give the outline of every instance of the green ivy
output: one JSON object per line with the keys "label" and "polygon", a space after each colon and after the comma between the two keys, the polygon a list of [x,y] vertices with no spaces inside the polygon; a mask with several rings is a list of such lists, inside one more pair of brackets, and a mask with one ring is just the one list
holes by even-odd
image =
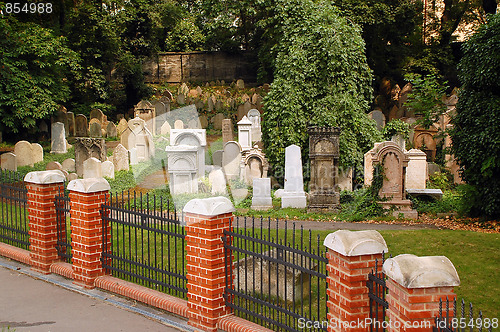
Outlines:
{"label": "green ivy", "polygon": [[410,125],[407,123],[399,119],[392,119],[394,120],[389,121],[383,129],[382,132],[384,139],[389,140],[395,135],[402,135],[402,137],[406,140],[408,140],[410,131]]}

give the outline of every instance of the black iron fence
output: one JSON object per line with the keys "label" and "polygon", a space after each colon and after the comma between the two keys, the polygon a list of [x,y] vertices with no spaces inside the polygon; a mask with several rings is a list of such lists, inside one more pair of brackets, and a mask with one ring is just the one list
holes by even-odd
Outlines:
{"label": "black iron fence", "polygon": [[103,253],[102,257],[103,267],[114,276],[126,280],[182,298],[187,298],[187,283],[185,263],[185,229],[180,223],[174,210],[168,209],[169,203],[153,195],[132,192],[123,192],[112,196],[101,208],[101,212],[103,223]]}
{"label": "black iron fence", "polygon": [[381,271],[385,258],[384,252],[382,255],[382,263],[375,259],[375,267],[368,275],[367,285],[368,291],[370,320],[369,331],[385,331],[386,309],[388,309],[389,304],[386,300],[386,296],[388,289],[386,285],[386,275]]}
{"label": "black iron fence", "polygon": [[57,242],[56,247],[58,254],[65,262],[70,263],[72,262],[71,230],[70,227],[70,204],[69,191],[65,189],[55,196],[55,201],[54,201],[56,213],[57,229]]}
{"label": "black iron fence", "polygon": [[[471,332],[476,331],[493,331],[493,329],[497,330],[500,326],[499,318],[484,318],[481,309],[475,318],[472,302],[468,304],[468,314],[464,299],[460,302],[460,309],[455,298],[451,304],[448,298],[447,298],[444,304],[440,298],[439,307],[439,311],[438,315],[435,319],[435,327],[432,329],[437,332],[463,332],[467,331]],[[443,309],[445,310],[443,315]]]}
{"label": "black iron fence", "polygon": [[224,295],[226,304],[237,315],[271,329],[279,331],[327,330],[327,322],[326,267],[327,261],[319,236],[313,238],[311,231],[296,230],[295,224],[284,221],[258,220],[245,218],[241,221],[237,220],[231,229],[224,231],[225,267],[226,290]]}
{"label": "black iron fence", "polygon": [[1,202],[0,221],[0,241],[24,249],[29,250],[29,224],[27,198],[27,190],[24,184],[23,179],[19,173],[5,170],[0,170],[0,198]]}

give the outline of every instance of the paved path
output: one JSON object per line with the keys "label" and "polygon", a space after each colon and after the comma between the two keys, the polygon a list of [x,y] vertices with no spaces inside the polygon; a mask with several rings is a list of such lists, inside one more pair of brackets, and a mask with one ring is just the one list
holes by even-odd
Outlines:
{"label": "paved path", "polygon": [[104,331],[108,332],[121,331],[193,331],[184,320],[156,310],[99,290],[87,290],[72,284],[70,280],[53,274],[45,276],[32,271],[27,267],[18,263],[1,257],[0,262],[0,331],[25,331],[42,332],[70,331],[83,332]]}

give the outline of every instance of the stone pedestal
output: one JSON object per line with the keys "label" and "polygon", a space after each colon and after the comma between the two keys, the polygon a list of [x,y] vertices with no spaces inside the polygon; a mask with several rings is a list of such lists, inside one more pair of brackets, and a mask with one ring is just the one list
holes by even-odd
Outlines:
{"label": "stone pedestal", "polygon": [[309,154],[311,165],[311,179],[309,185],[309,204],[308,208],[311,210],[326,210],[337,209],[339,206],[339,200],[340,196],[338,191],[339,179],[338,175],[339,153],[339,139],[340,129],[335,127],[308,127],[309,139]]}

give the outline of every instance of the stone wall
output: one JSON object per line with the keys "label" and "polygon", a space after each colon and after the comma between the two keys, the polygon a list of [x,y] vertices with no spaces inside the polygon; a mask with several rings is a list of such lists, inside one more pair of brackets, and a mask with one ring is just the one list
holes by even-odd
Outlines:
{"label": "stone wall", "polygon": [[256,82],[257,64],[256,58],[247,53],[231,54],[220,52],[167,52],[165,53],[160,53],[157,58],[152,58],[145,62],[143,66],[145,73],[145,80],[149,83],[155,83],[162,82],[175,83],[189,81],[195,81],[206,82],[220,80],[231,82],[241,78],[246,82]]}

